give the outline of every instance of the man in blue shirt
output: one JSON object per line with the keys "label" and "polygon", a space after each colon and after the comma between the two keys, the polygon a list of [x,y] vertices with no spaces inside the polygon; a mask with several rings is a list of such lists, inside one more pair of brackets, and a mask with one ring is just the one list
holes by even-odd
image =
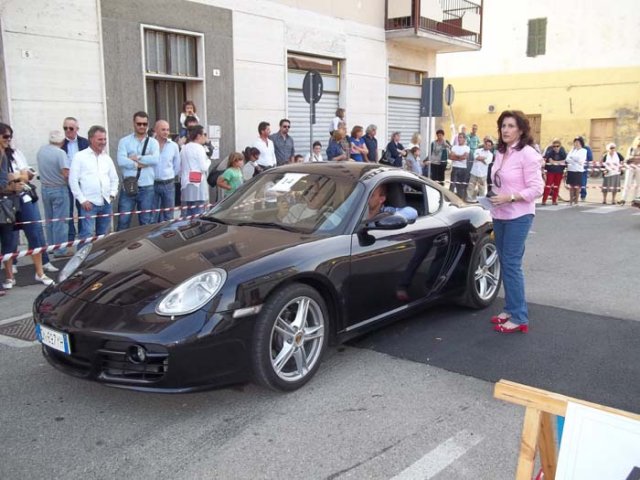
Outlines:
{"label": "man in blue shirt", "polygon": [[[154,167],[154,196],[153,209],[167,209],[175,206],[175,179],[180,173],[180,157],[178,145],[169,138],[170,134],[170,126],[168,122],[164,120],[158,120],[155,125],[154,130],[159,146],[160,151],[158,164]],[[164,211],[154,212],[153,217],[155,222],[160,222],[172,219],[174,211],[169,210],[162,210]]]}
{"label": "man in blue shirt", "polygon": [[388,188],[386,184],[381,184],[376,187],[372,193],[368,201],[368,213],[367,220],[372,220],[378,213],[388,213],[400,215],[404,217],[408,223],[412,223],[418,218],[418,212],[412,207],[407,206],[401,207],[385,206],[386,199],[387,201]]}
{"label": "man in blue shirt", "polygon": [[[147,112],[139,111],[134,114],[133,119],[134,133],[124,137],[119,141],[117,153],[117,161],[123,177],[123,185],[127,178],[137,178],[138,192],[134,195],[130,195],[122,188],[119,195],[118,212],[129,212],[137,210],[151,210],[153,206],[154,192],[154,182],[155,176],[153,167],[159,162],[159,142],[147,135],[149,123]],[[130,213],[118,217],[117,231],[125,230],[130,227],[131,217]],[[138,214],[138,221],[141,226],[152,223],[153,215],[150,211]]]}

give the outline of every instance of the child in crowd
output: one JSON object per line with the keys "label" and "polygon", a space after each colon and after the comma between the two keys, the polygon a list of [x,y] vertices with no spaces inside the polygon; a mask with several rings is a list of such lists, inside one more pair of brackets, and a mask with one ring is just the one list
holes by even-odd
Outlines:
{"label": "child in crowd", "polygon": [[244,157],[242,153],[234,152],[229,155],[227,163],[228,166],[222,175],[217,178],[217,186],[223,190],[223,199],[226,198],[236,191],[237,189],[244,182],[243,171]]}
{"label": "child in crowd", "polygon": [[196,124],[201,123],[196,113],[196,108],[194,102],[190,100],[186,100],[183,104],[179,122],[180,124],[180,137],[186,137],[187,127],[185,123],[187,117],[193,117],[197,120]]}
{"label": "child in crowd", "polygon": [[293,163],[303,163],[304,159],[303,155],[299,154],[296,154],[294,157]]}
{"label": "child in crowd", "polygon": [[256,163],[260,156],[260,150],[255,147],[246,147],[244,151],[245,162],[242,170],[243,174],[244,181],[247,181],[254,177],[258,173],[256,167]]}
{"label": "child in crowd", "polygon": [[304,162],[321,162],[323,161],[323,157],[321,152],[322,148],[322,146],[321,142],[317,141],[316,140],[313,144],[313,151],[308,153],[304,160]]}
{"label": "child in crowd", "polygon": [[406,170],[416,173],[418,175],[422,175],[422,168],[420,164],[420,157],[421,151],[419,146],[415,145],[411,147],[405,158],[404,165]]}

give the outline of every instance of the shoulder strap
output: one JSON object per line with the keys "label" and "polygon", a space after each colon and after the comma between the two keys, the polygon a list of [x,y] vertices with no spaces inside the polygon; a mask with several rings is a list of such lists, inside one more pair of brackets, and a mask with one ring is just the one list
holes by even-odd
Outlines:
{"label": "shoulder strap", "polygon": [[[149,142],[150,137],[148,136],[147,136],[143,145],[143,148],[140,156],[144,156],[146,152],[147,147]],[[141,173],[141,169],[139,168],[138,167],[136,175],[136,179],[139,180]]]}

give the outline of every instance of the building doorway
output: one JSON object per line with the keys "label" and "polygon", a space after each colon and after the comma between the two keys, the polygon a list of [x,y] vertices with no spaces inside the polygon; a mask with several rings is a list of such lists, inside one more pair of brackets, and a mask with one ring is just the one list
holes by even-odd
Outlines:
{"label": "building doorway", "polygon": [[614,142],[616,122],[616,118],[607,118],[605,119],[592,119],[591,121],[589,143],[593,153],[593,157],[595,161],[600,161],[600,160],[606,151],[606,145],[611,142]]}

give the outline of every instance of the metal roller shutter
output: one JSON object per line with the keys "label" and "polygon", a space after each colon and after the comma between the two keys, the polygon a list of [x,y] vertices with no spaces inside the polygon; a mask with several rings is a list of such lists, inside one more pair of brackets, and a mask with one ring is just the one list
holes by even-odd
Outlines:
{"label": "metal roller shutter", "polygon": [[387,143],[392,133],[397,131],[401,132],[401,142],[405,147],[409,144],[414,133],[420,132],[420,99],[416,99],[395,97],[388,97],[388,130]]}
{"label": "metal roller shutter", "polygon": [[[290,88],[288,91],[288,117],[291,123],[290,134],[294,138],[296,153],[305,155],[309,152],[310,142],[309,117],[309,106],[304,99],[302,90]],[[339,104],[338,92],[324,92],[316,107],[316,122],[313,126],[313,139],[322,143],[322,152],[324,158],[325,156],[325,151],[328,145],[329,135],[329,128]],[[276,124],[271,131],[276,131],[278,127]]]}

